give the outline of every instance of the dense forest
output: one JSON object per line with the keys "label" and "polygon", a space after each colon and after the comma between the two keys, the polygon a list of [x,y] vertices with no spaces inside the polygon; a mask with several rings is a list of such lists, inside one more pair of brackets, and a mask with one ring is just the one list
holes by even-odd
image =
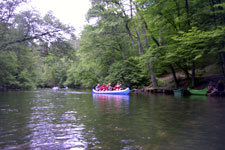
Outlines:
{"label": "dense forest", "polygon": [[207,71],[224,74],[225,48],[225,0],[91,0],[92,7],[89,10],[86,16],[88,21],[94,20],[95,24],[89,24],[85,26],[79,37],[74,34],[74,28],[62,23],[49,11],[43,18],[38,11],[33,10],[17,11],[20,6],[26,4],[28,0],[2,0],[0,3],[0,89],[31,89],[37,87],[51,87],[57,85],[62,87],[66,86],[74,88],[79,87],[94,87],[97,83],[110,82],[113,84],[119,82],[131,88],[154,87],[159,87],[165,84],[161,77],[169,74],[173,77],[171,81],[176,89],[180,86],[180,79],[177,74],[183,74],[186,81],[193,87],[197,85],[198,78],[208,73]]}

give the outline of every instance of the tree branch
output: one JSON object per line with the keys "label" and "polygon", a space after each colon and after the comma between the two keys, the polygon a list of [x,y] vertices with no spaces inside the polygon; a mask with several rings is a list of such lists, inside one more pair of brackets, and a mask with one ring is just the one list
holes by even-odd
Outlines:
{"label": "tree branch", "polygon": [[13,44],[20,43],[31,40],[35,39],[39,39],[38,38],[46,35],[50,35],[51,33],[55,33],[60,31],[62,30],[57,29],[59,30],[51,31],[50,31],[43,33],[33,36],[29,37],[25,37],[22,39],[17,40],[2,44],[0,47],[0,50],[2,48],[6,48],[8,46]]}

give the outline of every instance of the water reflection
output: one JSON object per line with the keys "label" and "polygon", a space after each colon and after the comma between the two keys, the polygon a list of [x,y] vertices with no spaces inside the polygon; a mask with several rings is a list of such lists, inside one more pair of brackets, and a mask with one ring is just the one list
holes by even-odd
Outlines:
{"label": "water reflection", "polygon": [[48,149],[52,150],[77,149],[134,149],[149,149],[194,150],[200,149],[213,150],[223,150],[225,146],[225,130],[224,126],[225,122],[225,99],[220,97],[184,97],[177,99],[170,95],[153,94],[149,95],[136,94],[126,95],[95,95],[73,91],[58,90],[57,92],[50,90],[40,90],[40,91],[8,93],[4,95],[0,93],[0,149],[6,150],[11,149],[33,149],[37,150]]}
{"label": "water reflection", "polygon": [[224,106],[225,102],[225,101],[224,97],[219,97],[221,96],[215,97],[208,96],[206,97],[208,104],[218,104],[220,106]]}
{"label": "water reflection", "polygon": [[99,100],[124,100],[128,101],[129,99],[129,95],[117,95],[103,94],[93,94],[93,99],[97,100],[101,99]]}
{"label": "water reflection", "polygon": [[30,147],[33,149],[87,149],[87,144],[84,137],[84,133],[85,125],[81,123],[79,117],[76,110],[58,111],[63,108],[61,105],[56,105],[55,103],[58,99],[57,95],[50,93],[50,95],[43,95],[42,96],[40,92],[36,97],[37,99],[33,101],[33,105],[30,119],[28,126],[27,126],[32,133],[29,135],[30,141]]}
{"label": "water reflection", "polygon": [[117,113],[121,112],[125,110],[126,111],[128,111],[129,101],[129,95],[115,95],[99,94],[93,94],[94,105],[95,103],[96,107],[100,107],[101,111],[104,111],[110,109],[110,110],[113,109],[115,113]]}
{"label": "water reflection", "polygon": [[202,100],[206,101],[207,100],[207,96],[203,95],[192,95],[188,96],[189,99],[198,100]]}

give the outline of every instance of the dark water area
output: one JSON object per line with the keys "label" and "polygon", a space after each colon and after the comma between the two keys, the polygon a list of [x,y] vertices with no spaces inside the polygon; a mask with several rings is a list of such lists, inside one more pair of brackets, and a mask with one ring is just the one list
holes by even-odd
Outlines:
{"label": "dark water area", "polygon": [[124,96],[118,95],[92,95],[91,91],[59,90],[55,91],[48,89],[43,90],[27,91],[19,91],[0,93],[0,149],[3,150],[19,149],[24,150],[28,149],[43,150],[61,150],[65,149],[74,150],[95,149],[112,150],[149,150],[225,150],[225,99],[220,97],[193,96],[185,97],[175,97],[172,95],[164,95],[160,94],[156,95],[132,94]]}

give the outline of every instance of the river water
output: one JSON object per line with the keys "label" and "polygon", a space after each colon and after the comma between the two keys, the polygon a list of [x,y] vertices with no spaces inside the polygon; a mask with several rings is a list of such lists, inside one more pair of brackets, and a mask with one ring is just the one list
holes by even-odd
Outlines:
{"label": "river water", "polygon": [[61,90],[53,91],[49,89],[31,91],[19,91],[0,93],[0,150],[20,149],[23,150],[29,149],[33,150],[60,150],[67,149],[76,150],[91,149],[114,150],[197,150],[225,150],[225,98],[216,97],[218,98],[201,96],[177,97],[170,95],[164,95],[160,94],[156,95],[132,94],[126,96],[94,95],[89,91]]}

